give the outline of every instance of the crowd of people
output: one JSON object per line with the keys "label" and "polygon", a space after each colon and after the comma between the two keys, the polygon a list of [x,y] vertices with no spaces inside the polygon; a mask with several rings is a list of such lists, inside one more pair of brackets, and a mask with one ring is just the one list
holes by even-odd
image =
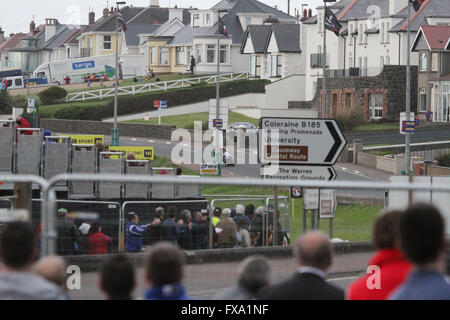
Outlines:
{"label": "crowd of people", "polygon": [[[369,273],[352,283],[345,291],[326,281],[327,273],[333,264],[333,247],[329,237],[320,231],[307,232],[297,239],[294,246],[294,258],[298,268],[292,276],[280,283],[272,283],[270,261],[262,256],[249,256],[240,265],[235,285],[216,293],[212,298],[216,300],[383,300],[450,300],[450,283],[445,274],[445,254],[446,250],[445,223],[441,213],[434,207],[424,204],[417,204],[404,211],[391,211],[380,215],[374,224],[373,241],[377,251],[368,264],[375,273]],[[158,213],[150,227],[157,225],[171,226],[173,232],[146,250],[143,280],[138,278],[135,268],[129,257],[123,254],[110,255],[103,264],[99,273],[99,287],[105,299],[116,300],[133,299],[138,283],[145,284],[146,288],[141,297],[148,300],[192,300],[184,285],[184,255],[179,246],[182,232],[178,226],[187,222],[188,212],[179,215],[170,207],[167,213],[168,219],[163,219],[164,211],[158,207]],[[5,225],[0,235],[0,299],[70,299],[66,284],[65,261],[59,257],[46,257],[35,262],[34,235],[30,224],[25,222],[10,222]],[[132,251],[139,249],[141,236],[149,226],[139,226],[139,217],[135,214],[129,218],[129,233],[139,236],[128,242],[128,248]],[[216,229],[232,221],[229,210],[223,209],[221,221],[216,221]],[[101,226],[90,225],[91,237],[105,240],[101,234]],[[245,208],[238,207],[239,219],[245,220]],[[227,239],[237,236],[232,232],[226,232]],[[94,246],[92,250],[102,252],[101,248]],[[67,230],[74,229],[67,222]]]}

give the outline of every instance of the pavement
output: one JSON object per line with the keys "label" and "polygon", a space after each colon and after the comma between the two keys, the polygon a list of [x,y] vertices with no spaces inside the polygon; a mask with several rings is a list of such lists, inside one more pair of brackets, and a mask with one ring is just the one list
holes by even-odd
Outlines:
{"label": "pavement", "polygon": [[[189,295],[203,299],[211,299],[213,295],[222,290],[233,286],[237,281],[238,276],[237,272],[240,262],[232,262],[230,263],[221,263],[189,265],[185,266],[184,284]],[[329,282],[344,289],[358,276],[364,274],[366,269],[367,263],[372,255],[372,253],[357,253],[339,254],[335,256],[333,265],[329,272]],[[90,272],[81,274],[81,290],[74,290],[69,293],[72,299],[77,300],[97,300],[102,299],[102,295],[97,286],[98,276],[97,272]],[[269,259],[271,270],[271,280],[273,284],[284,280],[288,278],[296,272],[297,266],[293,258],[284,258],[280,259]],[[142,296],[146,286],[144,279],[144,271],[142,267],[137,270],[137,287],[134,293],[134,297],[138,299],[143,297]]]}

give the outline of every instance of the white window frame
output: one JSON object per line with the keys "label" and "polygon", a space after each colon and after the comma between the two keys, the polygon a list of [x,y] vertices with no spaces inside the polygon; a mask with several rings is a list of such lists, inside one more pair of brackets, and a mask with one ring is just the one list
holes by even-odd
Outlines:
{"label": "white window frame", "polygon": [[385,36],[385,41],[386,43],[390,43],[390,34],[389,32],[390,28],[390,24],[391,23],[387,22],[385,28],[386,35]]}
{"label": "white window frame", "polygon": [[156,47],[150,47],[149,53],[150,55],[150,65],[152,66],[156,66],[157,64],[158,48]]}
{"label": "white window frame", "polygon": [[419,68],[420,71],[422,72],[426,72],[428,68],[427,64],[428,62],[428,57],[427,53],[420,53]]}
{"label": "white window frame", "polygon": [[176,49],[176,65],[185,65],[186,61],[186,56],[185,47],[183,46],[177,46]]}
{"label": "white window frame", "polygon": [[382,45],[385,41],[385,26],[384,22],[381,23],[380,32],[380,43],[382,43]]}
{"label": "white window frame", "polygon": [[[427,110],[427,92],[426,88],[420,88],[419,91],[419,112],[426,112]],[[423,99],[424,96],[424,101]]]}
{"label": "white window frame", "polygon": [[[103,50],[108,50],[108,51],[112,50],[112,36],[110,35],[104,35],[103,38]],[[109,41],[106,40],[107,37],[109,37]],[[106,47],[107,44],[109,44],[109,48]]]}
{"label": "white window frame", "polygon": [[372,93],[374,94],[369,94],[369,118],[372,120],[379,120],[383,118],[383,95],[378,93]]}
{"label": "white window frame", "polygon": [[439,62],[438,64],[439,58],[439,53],[435,52],[434,51],[431,55],[431,60],[432,58],[431,65],[431,72],[438,72],[439,70]]}
{"label": "white window frame", "polygon": [[[216,45],[212,44],[207,44],[206,47],[206,63],[208,64],[212,64],[217,63],[216,61],[217,49]],[[211,57],[211,52],[212,54],[212,60],[210,59]]]}
{"label": "white window frame", "polygon": [[[228,50],[229,46],[225,44],[221,44],[220,46],[219,53],[220,64],[228,64]],[[225,59],[222,59],[223,58]]]}
{"label": "white window frame", "polygon": [[[170,62],[169,49],[168,47],[160,47],[159,50],[159,65],[162,66],[169,66]],[[167,53],[167,63],[164,62],[163,55],[165,53]]]}

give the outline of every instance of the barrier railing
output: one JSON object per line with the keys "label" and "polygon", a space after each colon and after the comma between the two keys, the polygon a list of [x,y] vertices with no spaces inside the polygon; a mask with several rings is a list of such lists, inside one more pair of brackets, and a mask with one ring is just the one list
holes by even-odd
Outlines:
{"label": "barrier railing", "polygon": [[[118,95],[135,95],[140,93],[158,91],[166,91],[172,89],[188,87],[194,84],[198,84],[202,82],[205,82],[209,84],[215,83],[217,76],[215,75],[211,76],[205,76],[193,78],[174,80],[162,82],[157,82],[137,85],[118,87]],[[79,101],[83,101],[95,99],[103,99],[109,97],[113,97],[115,93],[115,88],[107,88],[107,89],[84,91],[67,94],[66,102]],[[249,79],[249,73],[242,72],[240,73],[233,73],[223,74],[219,76],[221,82],[227,82],[245,79]]]}
{"label": "barrier railing", "polygon": [[[47,204],[46,211],[48,215],[44,221],[45,227],[42,229],[47,231],[42,234],[43,242],[43,254],[46,255],[55,253],[55,203],[56,198],[54,188],[58,182],[65,181],[73,181],[84,182],[89,181],[119,183],[131,182],[134,183],[145,183],[193,184],[191,183],[202,185],[249,186],[273,188],[276,195],[279,188],[286,188],[297,185],[298,181],[285,180],[281,181],[269,181],[258,179],[214,178],[194,178],[178,179],[177,177],[159,176],[114,175],[71,175],[65,174],[53,177],[48,183],[44,183],[43,198],[44,196],[44,204]],[[395,191],[409,191],[417,193],[417,191],[432,191],[441,194],[450,192],[450,183],[445,183],[433,184],[430,182],[420,182],[408,183],[407,181],[400,183],[399,182],[388,184],[384,182],[334,181],[336,182],[308,181],[302,183],[302,187],[316,189],[344,189],[349,190],[357,188],[362,189],[384,191],[388,190]],[[441,209],[444,208],[441,204]]]}

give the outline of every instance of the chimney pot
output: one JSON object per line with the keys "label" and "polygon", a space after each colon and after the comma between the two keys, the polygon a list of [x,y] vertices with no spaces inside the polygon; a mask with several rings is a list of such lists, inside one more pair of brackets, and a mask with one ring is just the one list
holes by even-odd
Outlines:
{"label": "chimney pot", "polygon": [[95,12],[90,12],[88,18],[89,16],[89,25],[93,25],[95,22]]}
{"label": "chimney pot", "polygon": [[308,18],[311,18],[312,16],[312,9],[309,9],[308,12]]}

